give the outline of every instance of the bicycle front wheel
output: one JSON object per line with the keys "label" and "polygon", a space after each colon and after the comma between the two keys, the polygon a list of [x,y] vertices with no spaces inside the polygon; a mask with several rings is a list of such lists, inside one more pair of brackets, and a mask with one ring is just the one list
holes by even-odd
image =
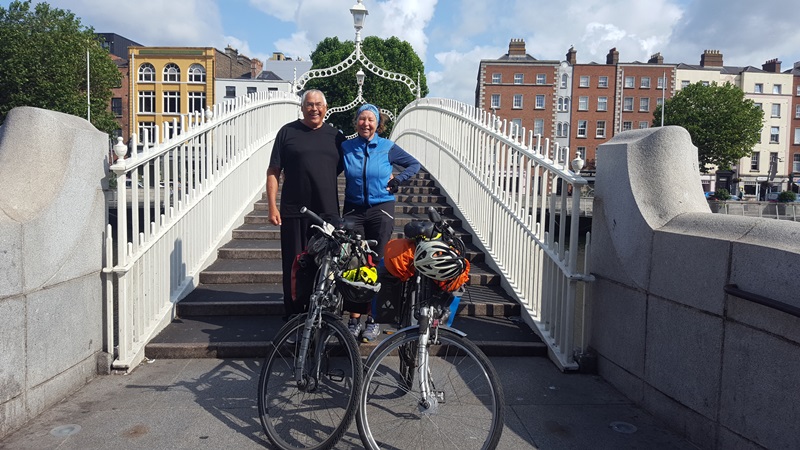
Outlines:
{"label": "bicycle front wheel", "polygon": [[335,446],[352,422],[357,405],[357,398],[363,379],[363,368],[355,339],[338,318],[328,314],[323,314],[320,327],[312,329],[309,348],[305,355],[304,369],[298,382],[296,375],[296,361],[300,356],[300,346],[306,315],[301,315],[283,328],[273,342],[273,347],[264,364],[259,382],[258,402],[260,419],[267,438],[277,447],[284,450],[303,449],[329,449]]}
{"label": "bicycle front wheel", "polygon": [[360,397],[357,424],[364,446],[369,449],[454,449],[463,450],[496,448],[504,426],[504,399],[498,376],[488,359],[474,343],[449,330],[438,329],[439,343],[428,346],[428,398],[423,400],[420,371],[425,369],[424,364],[417,364],[415,381],[409,386],[405,375],[397,370],[400,349],[418,341],[419,330],[409,330],[391,338],[391,342],[369,358]]}

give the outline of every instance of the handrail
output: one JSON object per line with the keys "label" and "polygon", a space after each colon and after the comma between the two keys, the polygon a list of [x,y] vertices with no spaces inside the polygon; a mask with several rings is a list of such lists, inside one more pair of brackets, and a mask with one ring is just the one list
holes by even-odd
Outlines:
{"label": "handrail", "polygon": [[795,306],[754,293],[740,289],[737,284],[728,284],[724,286],[724,291],[728,294],[756,303],[766,306],[791,315],[800,318],[800,308]]}

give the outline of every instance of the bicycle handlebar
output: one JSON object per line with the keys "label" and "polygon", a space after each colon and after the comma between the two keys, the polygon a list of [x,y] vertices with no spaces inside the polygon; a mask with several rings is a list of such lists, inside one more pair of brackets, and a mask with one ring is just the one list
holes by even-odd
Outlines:
{"label": "bicycle handlebar", "polygon": [[323,226],[326,222],[318,215],[304,206],[300,208],[300,213],[308,216],[316,225]]}

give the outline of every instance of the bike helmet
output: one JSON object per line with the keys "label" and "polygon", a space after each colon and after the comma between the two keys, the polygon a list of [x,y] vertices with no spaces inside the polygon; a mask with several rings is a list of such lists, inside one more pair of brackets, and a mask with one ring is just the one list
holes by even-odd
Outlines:
{"label": "bike helmet", "polygon": [[439,240],[421,241],[416,248],[414,258],[414,265],[421,274],[432,279],[440,281],[447,281],[459,276],[466,269],[466,260],[447,244]]}
{"label": "bike helmet", "polygon": [[367,303],[371,301],[376,294],[380,291],[381,285],[380,283],[372,284],[368,284],[361,281],[352,281],[337,273],[335,276],[336,284],[336,288],[342,296],[344,300],[356,303]]}
{"label": "bike helmet", "polygon": [[413,239],[421,238],[426,239],[430,239],[434,237],[434,225],[432,222],[425,220],[413,220],[404,225],[404,234],[406,238]]}

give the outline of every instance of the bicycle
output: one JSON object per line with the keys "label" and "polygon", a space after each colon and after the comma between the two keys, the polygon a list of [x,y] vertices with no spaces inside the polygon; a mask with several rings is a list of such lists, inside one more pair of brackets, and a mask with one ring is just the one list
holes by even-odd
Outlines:
{"label": "bicycle", "polygon": [[499,377],[485,354],[460,331],[446,326],[452,294],[441,286],[466,272],[464,244],[449,224],[444,221],[435,209],[428,208],[429,221],[406,233],[406,237],[413,237],[416,243],[414,254],[415,275],[405,282],[400,318],[402,328],[375,348],[366,360],[364,380],[360,393],[357,423],[363,445],[368,449],[406,449],[449,448],[463,450],[496,448],[503,430],[505,405]]}
{"label": "bicycle", "polygon": [[260,421],[269,441],[281,450],[304,449],[330,449],[337,443],[353,421],[363,377],[363,367],[357,343],[341,319],[342,298],[358,302],[370,301],[380,288],[380,284],[371,285],[359,280],[350,280],[345,275],[355,262],[359,265],[377,254],[369,248],[377,242],[364,240],[343,222],[336,228],[305,208],[300,211],[310,217],[318,233],[310,239],[306,252],[318,265],[308,311],[292,318],[278,331],[262,369],[259,382],[258,403]]}

